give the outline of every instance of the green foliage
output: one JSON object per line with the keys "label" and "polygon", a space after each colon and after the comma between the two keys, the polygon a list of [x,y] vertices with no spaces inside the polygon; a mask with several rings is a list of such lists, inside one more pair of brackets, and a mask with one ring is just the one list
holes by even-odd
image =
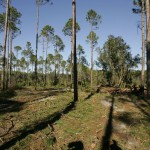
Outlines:
{"label": "green foliage", "polygon": [[49,1],[50,3],[51,4],[52,4],[52,0],[36,0],[36,4],[39,5],[44,5],[48,3]]}
{"label": "green foliage", "polygon": [[[136,14],[138,14],[142,13],[142,0],[133,0],[133,5],[134,3],[135,8],[132,9],[132,12]],[[145,4],[144,3],[144,5],[145,5]]]}
{"label": "green foliage", "polygon": [[85,54],[85,52],[82,46],[79,44],[77,48],[77,55],[80,59],[81,55]]}
{"label": "green foliage", "polygon": [[33,54],[33,50],[31,46],[31,44],[28,40],[26,44],[26,49],[22,51],[22,55],[23,55],[28,58]]}
{"label": "green foliage", "polygon": [[88,21],[91,25],[92,26],[97,26],[99,22],[100,24],[101,20],[101,16],[97,14],[94,10],[92,10],[92,9],[88,11],[86,17],[86,21]]}
{"label": "green foliage", "polygon": [[[72,18],[70,18],[65,25],[62,31],[66,37],[67,34],[68,36],[72,36]],[[80,32],[80,27],[78,23],[76,21],[76,34],[79,30]]]}
{"label": "green foliage", "polygon": [[18,54],[18,50],[19,51],[23,49],[19,46],[15,46],[14,49]]}
{"label": "green foliage", "polygon": [[92,44],[92,47],[95,47],[97,45],[99,37],[98,37],[94,31],[91,31],[87,37],[87,42]]}
{"label": "green foliage", "polygon": [[50,41],[54,36],[54,28],[49,25],[46,25],[46,27],[45,25],[41,31],[41,35],[39,36],[44,36],[42,37],[46,38],[47,41]]}
{"label": "green foliage", "polygon": [[105,43],[103,47],[103,49],[101,49],[99,53],[98,60],[100,62],[101,66],[104,71],[109,84],[115,86],[120,86],[131,81],[130,71],[137,66],[140,62],[139,54],[134,57],[132,57],[132,55],[130,51],[129,52],[130,48],[121,37],[115,37],[111,35],[110,35]]}
{"label": "green foliage", "polygon": [[[9,23],[9,28],[13,30],[18,30],[16,29],[20,30],[15,26],[21,24],[20,17],[21,19],[22,14],[14,7],[10,7],[9,10],[9,21],[8,19]],[[4,30],[5,20],[6,13],[2,13],[4,14],[0,14],[0,30],[3,31]]]}
{"label": "green foliage", "polygon": [[21,24],[20,17],[23,15],[14,7],[10,7],[9,10],[10,14],[9,19],[10,27],[12,23],[13,25],[13,23],[16,24]]}
{"label": "green foliage", "polygon": [[59,51],[63,51],[65,46],[61,38],[57,35],[55,35],[54,38],[54,45],[55,49],[54,49],[56,53],[61,52]]}
{"label": "green foliage", "polygon": [[4,29],[5,19],[5,14],[3,13],[4,14],[0,14],[0,31],[1,33]]}

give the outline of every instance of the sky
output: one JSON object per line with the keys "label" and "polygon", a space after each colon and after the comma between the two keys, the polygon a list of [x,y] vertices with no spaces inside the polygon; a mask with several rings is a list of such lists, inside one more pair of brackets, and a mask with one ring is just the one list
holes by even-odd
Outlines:
{"label": "sky", "polygon": [[[97,48],[98,47],[102,48],[107,39],[109,35],[120,36],[124,39],[127,44],[131,47],[131,52],[134,57],[137,53],[141,55],[141,30],[136,28],[138,23],[141,19],[141,15],[133,14],[132,11],[133,5],[132,0],[76,0],[77,21],[81,28],[81,30],[77,34],[77,45],[79,44],[83,46],[87,60],[90,64],[90,45],[86,42],[86,38],[90,31],[90,24],[85,20],[87,12],[91,9],[95,10],[102,18],[101,24],[99,24],[98,29],[94,31],[99,37]],[[55,30],[55,34],[61,37],[65,45],[64,51],[62,54],[65,60],[67,59],[70,53],[71,45],[70,41],[70,37],[64,35],[62,30],[68,20],[68,19],[72,17],[72,0],[53,0],[53,5],[48,4],[40,6],[39,29],[39,34],[43,26],[48,25],[52,26]],[[21,22],[20,28],[22,33],[14,39],[13,43],[13,47],[18,45],[25,49],[26,43],[28,41],[32,43],[32,47],[35,52],[35,45],[36,41],[35,37],[36,33],[36,7],[35,0],[13,0],[11,5],[15,7],[18,11],[22,13]],[[39,42],[38,56],[42,55],[42,47]],[[3,33],[0,33],[0,43],[3,43]],[[51,44],[48,53],[53,53],[53,47]],[[6,10],[0,6],[0,14]],[[94,54],[95,61],[97,57],[96,50]]]}

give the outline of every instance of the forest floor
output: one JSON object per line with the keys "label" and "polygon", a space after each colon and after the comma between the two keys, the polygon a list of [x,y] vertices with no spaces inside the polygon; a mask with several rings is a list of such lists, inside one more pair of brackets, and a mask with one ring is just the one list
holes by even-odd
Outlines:
{"label": "forest floor", "polygon": [[53,89],[35,90],[28,88],[27,89],[17,90],[13,92],[0,95],[0,150],[6,150],[4,149],[15,150],[72,150],[112,150],[150,150],[150,100],[138,97],[132,94],[128,90],[124,90],[112,88],[101,88],[100,91],[91,93],[89,92],[83,92],[79,91],[79,101],[75,103],[73,101],[73,93],[69,91],[61,89]]}

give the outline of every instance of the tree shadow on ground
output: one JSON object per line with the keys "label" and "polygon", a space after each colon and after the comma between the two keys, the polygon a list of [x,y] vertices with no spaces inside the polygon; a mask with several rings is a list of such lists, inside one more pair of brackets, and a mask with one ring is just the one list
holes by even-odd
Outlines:
{"label": "tree shadow on ground", "polygon": [[109,112],[108,119],[105,129],[105,131],[100,144],[100,150],[121,150],[121,149],[118,145],[117,141],[116,140],[112,140],[113,143],[111,145],[111,138],[113,131],[113,118],[114,104],[115,100],[114,95],[114,93],[111,93],[112,96],[111,97],[112,101],[111,99],[111,104]]}
{"label": "tree shadow on ground", "polygon": [[0,114],[3,114],[13,112],[19,112],[22,108],[25,103],[24,102],[20,102],[12,100],[6,99],[0,99]]}
{"label": "tree shadow on ground", "polygon": [[110,145],[110,150],[120,150],[122,149],[118,146],[118,142],[116,140],[112,140],[113,143]]}
{"label": "tree shadow on ground", "polygon": [[114,100],[114,96],[112,93],[112,100],[109,112],[108,121],[105,128],[105,132],[103,138],[102,136],[102,140],[100,144],[101,144],[101,148],[99,149],[104,150],[109,150],[111,135],[112,135],[113,127],[112,121],[113,117],[114,104],[115,98]]}
{"label": "tree shadow on ground", "polygon": [[134,104],[149,120],[150,118],[150,114],[147,110],[146,112],[146,108],[148,111],[150,109],[150,105],[148,100],[143,98],[141,100],[141,96],[137,96],[133,94],[131,93],[133,92],[130,92],[126,93],[120,93],[115,95],[118,96],[126,95],[129,99],[123,98],[119,98],[119,101],[122,103],[129,102]]}
{"label": "tree shadow on ground", "polygon": [[45,128],[49,125],[54,123],[55,122],[60,119],[63,114],[66,114],[74,108],[75,108],[75,102],[72,102],[68,104],[63,110],[59,111],[56,112],[47,117],[42,120],[34,122],[34,123],[24,127],[24,129],[22,130],[17,131],[17,136],[4,143],[4,144],[0,146],[0,149],[8,149],[12,146],[16,144],[16,142],[21,140],[28,136],[29,134],[33,134]]}
{"label": "tree shadow on ground", "polygon": [[89,95],[86,95],[88,96],[84,99],[86,100],[90,99],[93,95],[100,92],[101,89],[98,85],[98,87],[89,93]]}
{"label": "tree shadow on ground", "polygon": [[146,100],[148,99],[143,99],[145,102],[146,103],[150,106],[150,101]]}
{"label": "tree shadow on ground", "polygon": [[139,125],[139,124],[142,120],[146,120],[143,118],[139,117],[135,117],[136,113],[132,112],[134,113],[130,112],[120,112],[122,113],[114,117],[114,119],[118,120],[129,126],[134,125],[134,126]]}
{"label": "tree shadow on ground", "polygon": [[15,91],[16,90],[8,90],[6,91],[0,91],[0,98],[10,98],[17,95]]}
{"label": "tree shadow on ground", "polygon": [[[143,107],[144,106],[135,102],[134,105],[146,116],[149,120],[150,118],[150,113],[145,110],[145,106]],[[150,110],[150,106],[147,106],[147,109]]]}
{"label": "tree shadow on ground", "polygon": [[96,93],[92,92],[84,99],[87,100],[89,99]]}
{"label": "tree shadow on ground", "polygon": [[84,150],[84,146],[82,142],[80,141],[74,141],[76,142],[72,142],[68,144],[68,150]]}
{"label": "tree shadow on ground", "polygon": [[67,92],[63,90],[61,91],[62,90],[58,90],[52,91],[54,90],[50,91],[44,91],[46,92],[42,91],[36,91],[26,90],[28,91],[23,91],[23,93],[21,93],[21,96],[24,96],[28,98],[24,98],[24,102],[28,103],[29,102],[33,103],[31,102],[37,102],[43,99],[45,99],[49,97],[61,95],[61,94]]}

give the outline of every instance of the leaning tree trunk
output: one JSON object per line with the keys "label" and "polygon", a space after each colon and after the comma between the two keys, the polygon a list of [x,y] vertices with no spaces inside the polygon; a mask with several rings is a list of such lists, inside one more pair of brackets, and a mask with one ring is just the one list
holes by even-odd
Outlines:
{"label": "leaning tree trunk", "polygon": [[150,0],[146,0],[146,12],[147,20],[146,18],[147,31],[146,29],[147,37],[146,36],[147,39],[146,47],[147,51],[147,96],[150,97]]}
{"label": "leaning tree trunk", "polygon": [[73,50],[72,48],[73,52],[73,64],[74,78],[74,101],[78,101],[78,93],[77,78],[77,67],[76,52],[76,25],[75,27],[76,23],[76,0],[72,0],[72,40]]}
{"label": "leaning tree trunk", "polygon": [[[142,65],[141,80],[141,85],[142,89],[144,89],[144,80],[145,82],[144,78],[145,64],[145,25],[144,21],[145,19],[144,20],[145,16],[145,11],[144,4],[144,0],[142,0]],[[141,91],[143,92],[145,91]]]}
{"label": "leaning tree trunk", "polygon": [[2,82],[2,90],[4,91],[6,87],[5,76],[5,72],[6,60],[5,56],[6,58],[6,49],[7,35],[8,21],[9,8],[9,4],[10,0],[7,0],[6,5],[6,13],[5,22],[4,37],[3,52],[2,61],[3,59],[2,66],[2,74],[1,78]]}

